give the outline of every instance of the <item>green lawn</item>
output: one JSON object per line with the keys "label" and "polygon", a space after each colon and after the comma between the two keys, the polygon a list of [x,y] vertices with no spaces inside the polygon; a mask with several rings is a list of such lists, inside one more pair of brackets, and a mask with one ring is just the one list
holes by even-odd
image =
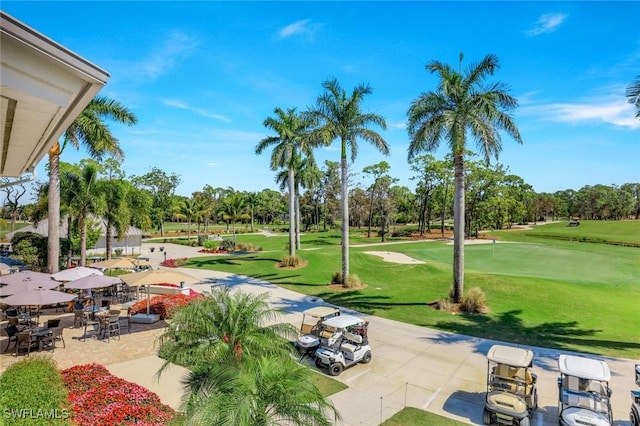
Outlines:
{"label": "green lawn", "polygon": [[[496,233],[496,238],[509,239],[509,243],[467,246],[465,250],[465,288],[480,287],[486,294],[490,310],[487,315],[453,315],[432,309],[426,304],[443,298],[448,294],[451,283],[452,246],[441,242],[427,242],[387,245],[383,247],[352,247],[350,260],[351,271],[359,276],[366,285],[363,289],[351,291],[332,291],[327,287],[331,274],[340,268],[340,235],[336,232],[303,235],[303,249],[297,253],[309,263],[306,267],[295,270],[280,270],[275,265],[286,253],[287,236],[238,235],[238,239],[263,247],[264,251],[255,254],[191,259],[187,266],[198,268],[213,269],[257,277],[305,294],[316,295],[329,302],[379,316],[463,334],[533,345],[632,358],[640,358],[640,343],[637,338],[640,322],[637,306],[640,302],[640,249],[608,245],[532,238],[520,232]],[[375,250],[396,251],[427,262],[409,265],[384,262],[378,257],[362,253]]]}
{"label": "green lawn", "polygon": [[466,425],[463,423],[425,411],[416,408],[406,407],[393,416],[382,423],[381,426],[407,426],[422,425],[445,426],[451,426]]}
{"label": "green lawn", "polygon": [[640,224],[638,220],[614,221],[580,221],[580,226],[569,226],[569,222],[565,222],[551,223],[538,226],[534,226],[532,230],[523,231],[524,234],[534,236],[549,237],[558,236],[571,238],[575,240],[579,240],[583,238],[606,241],[640,243]]}

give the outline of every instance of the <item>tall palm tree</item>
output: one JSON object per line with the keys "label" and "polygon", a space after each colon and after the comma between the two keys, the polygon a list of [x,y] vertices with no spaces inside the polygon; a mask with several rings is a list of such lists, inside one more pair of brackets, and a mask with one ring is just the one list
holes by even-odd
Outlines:
{"label": "tall palm tree", "polygon": [[[437,90],[423,93],[412,103],[408,112],[408,131],[411,141],[408,152],[409,159],[424,151],[435,151],[442,140],[446,140],[451,150],[454,161],[454,243],[453,266],[453,299],[457,304],[461,301],[464,289],[464,246],[465,230],[464,163],[468,137],[473,137],[488,163],[491,156],[497,157],[502,147],[500,130],[514,138],[518,143],[522,143],[521,136],[509,112],[517,108],[517,100],[509,95],[507,86],[499,82],[485,85],[484,80],[495,72],[499,66],[498,59],[495,55],[488,55],[479,63],[471,66],[464,73],[438,61],[432,61],[426,65],[426,69],[433,73],[437,73],[440,80]],[[464,57],[460,54],[460,66]]]}
{"label": "tall palm tree", "polygon": [[49,150],[48,239],[48,272],[53,273],[59,271],[59,258],[60,254],[59,237],[60,207],[60,179],[59,156],[68,143],[78,149],[80,145],[84,146],[92,158],[100,159],[105,155],[111,155],[120,160],[125,157],[117,139],[113,135],[103,120],[108,119],[131,126],[137,122],[136,116],[125,107],[116,101],[98,95],[85,108],[64,133],[62,148],[58,142]]}
{"label": "tall palm tree", "polygon": [[628,98],[628,102],[636,106],[636,111],[635,118],[640,119],[640,75],[639,75],[631,85],[627,88],[626,93],[626,97]]}
{"label": "tall palm tree", "polygon": [[295,256],[295,240],[295,165],[299,155],[312,156],[312,151],[316,144],[308,136],[312,123],[305,114],[298,114],[295,108],[288,109],[286,112],[279,107],[274,110],[276,116],[265,119],[263,125],[276,132],[278,136],[270,136],[263,139],[257,145],[255,150],[256,154],[261,154],[267,147],[274,146],[271,158],[271,167],[273,171],[281,167],[286,167],[288,171],[289,203],[289,256]]}
{"label": "tall palm tree", "polygon": [[232,225],[233,243],[235,248],[236,237],[235,226],[237,220],[241,218],[245,211],[245,199],[241,192],[232,192],[224,198],[221,204],[220,210],[222,213]]}
{"label": "tall palm tree", "polygon": [[386,129],[386,121],[382,116],[372,113],[362,113],[361,106],[364,96],[373,93],[369,85],[360,85],[354,88],[349,97],[335,78],[323,83],[324,93],[318,97],[315,108],[310,113],[311,117],[319,123],[317,132],[323,141],[328,144],[336,139],[340,139],[341,149],[341,185],[342,219],[342,277],[345,283],[349,273],[349,217],[348,194],[348,170],[347,153],[349,149],[351,161],[355,161],[358,151],[357,142],[358,138],[370,143],[386,156],[390,152],[387,142],[376,132],[369,127],[377,126],[384,130]]}
{"label": "tall palm tree", "polygon": [[86,164],[80,171],[80,173],[68,172],[64,179],[66,184],[62,191],[62,196],[70,207],[71,212],[76,216],[80,233],[80,266],[86,266],[87,232],[87,221],[91,214],[97,215],[101,215],[104,210],[104,195],[100,193],[97,185],[98,173],[94,164]]}
{"label": "tall palm tree", "polygon": [[[241,368],[230,368],[226,365],[214,363],[209,365],[206,373],[208,380],[206,386],[200,387],[198,392],[192,393],[186,404],[186,411],[189,424],[226,425],[232,426],[239,425],[266,426],[283,424],[305,426],[317,425],[322,426],[334,424],[340,417],[334,406],[324,398],[314,383],[311,376],[313,372],[308,368],[287,357],[278,359],[264,356],[247,359]],[[187,387],[191,387],[193,381],[200,382],[201,372],[192,372],[186,380]]]}

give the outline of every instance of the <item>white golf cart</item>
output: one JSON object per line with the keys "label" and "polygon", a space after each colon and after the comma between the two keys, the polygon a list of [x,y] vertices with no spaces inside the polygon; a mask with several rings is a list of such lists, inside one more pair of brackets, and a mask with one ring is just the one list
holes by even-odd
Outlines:
{"label": "white golf cart", "polygon": [[[640,391],[636,391],[632,390],[631,395],[632,402],[630,414],[630,422],[631,426],[640,426]],[[640,386],[640,363],[635,366],[635,381],[636,385]]]}
{"label": "white golf cart", "polygon": [[578,426],[582,425],[603,426],[611,426],[613,422],[610,400],[611,392],[608,383],[610,379],[610,371],[606,362],[586,357],[561,354],[559,357],[558,364],[560,375],[558,379],[559,395],[559,424],[563,426]]}
{"label": "white golf cart", "polygon": [[367,363],[371,361],[372,355],[371,347],[368,344],[367,332],[368,322],[351,315],[340,315],[323,321],[319,335],[321,344],[320,348],[315,351],[315,365],[319,368],[327,368],[330,375],[335,376],[339,375],[344,369],[358,363]]}
{"label": "white golf cart", "polygon": [[483,414],[483,422],[488,425],[496,423],[503,425],[513,425],[530,426],[532,413],[537,407],[537,376],[531,372],[533,361],[533,352],[525,349],[500,345],[493,345],[487,353],[488,362],[487,379],[487,392]]}
{"label": "white golf cart", "polygon": [[300,332],[301,334],[297,340],[296,345],[301,353],[300,362],[306,355],[313,356],[315,352],[320,346],[320,340],[319,336],[322,326],[322,322],[327,319],[335,317],[340,315],[340,311],[338,307],[322,306],[318,306],[303,311],[303,317]]}

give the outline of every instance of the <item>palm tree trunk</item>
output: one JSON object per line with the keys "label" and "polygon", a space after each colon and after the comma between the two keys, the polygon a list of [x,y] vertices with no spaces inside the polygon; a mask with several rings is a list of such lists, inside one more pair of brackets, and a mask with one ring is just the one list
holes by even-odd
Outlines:
{"label": "palm tree trunk", "polygon": [[78,219],[78,224],[80,231],[80,259],[79,266],[86,266],[86,258],[87,236],[87,230],[86,223],[84,215],[80,215]]}
{"label": "palm tree trunk", "polygon": [[294,189],[295,175],[294,168],[290,165],[288,173],[289,200],[289,255],[294,257],[296,248],[295,241],[295,187]]}
{"label": "palm tree trunk", "polygon": [[295,203],[296,225],[296,249],[299,250],[301,249],[300,233],[301,225],[300,202],[299,190],[296,184],[295,199]]}
{"label": "palm tree trunk", "polygon": [[454,243],[453,266],[454,281],[453,284],[453,299],[455,303],[460,303],[462,299],[464,288],[464,261],[465,217],[465,199],[464,176],[464,158],[462,154],[458,154],[454,156]]}
{"label": "palm tree trunk", "polygon": [[59,264],[60,246],[59,235],[60,213],[60,176],[59,165],[60,145],[56,142],[49,152],[49,177],[48,200],[48,262],[47,271],[52,274],[59,271]]}
{"label": "palm tree trunk", "polygon": [[106,223],[105,239],[106,241],[106,250],[105,259],[109,260],[111,258],[112,248],[112,225],[110,220],[107,220]]}
{"label": "palm tree trunk", "polygon": [[342,216],[342,270],[343,284],[346,284],[349,273],[349,217],[348,194],[348,174],[346,148],[346,142],[343,137],[342,142],[341,169]]}

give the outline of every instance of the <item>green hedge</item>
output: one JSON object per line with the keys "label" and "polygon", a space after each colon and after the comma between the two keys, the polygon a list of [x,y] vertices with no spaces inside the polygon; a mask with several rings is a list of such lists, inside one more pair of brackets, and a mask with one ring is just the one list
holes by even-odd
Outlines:
{"label": "green hedge", "polygon": [[54,361],[49,358],[32,356],[8,367],[0,377],[0,424],[11,425],[70,425],[72,412],[67,396],[67,391]]}

